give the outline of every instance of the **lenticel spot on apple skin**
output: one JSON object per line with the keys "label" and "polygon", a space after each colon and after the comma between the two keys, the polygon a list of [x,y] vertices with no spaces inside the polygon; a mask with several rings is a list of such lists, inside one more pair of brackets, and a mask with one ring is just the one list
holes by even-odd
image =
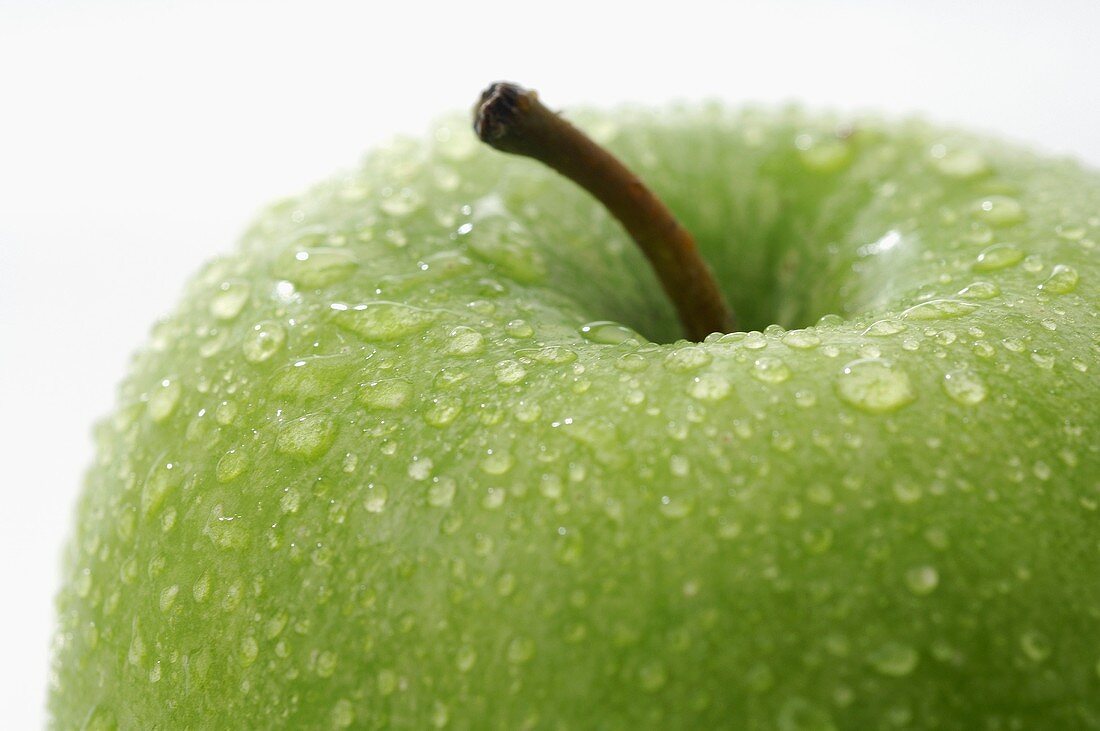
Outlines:
{"label": "lenticel spot on apple skin", "polygon": [[1100,560],[1096,536],[1100,447],[1095,325],[1100,306],[1100,174],[990,138],[911,120],[853,119],[798,110],[684,105],[673,109],[570,110],[567,117],[607,146],[689,234],[715,285],[708,315],[734,313],[741,329],[710,328],[702,317],[692,338],[656,272],[614,215],[569,180],[537,163],[481,145],[464,115],[443,118],[423,140],[399,140],[371,152],[360,166],[262,213],[235,250],[202,269],[135,359],[113,415],[96,426],[96,450],[66,552],[49,691],[54,728],[205,728],[216,722],[267,728],[945,728],[1094,728],[1100,715]]}

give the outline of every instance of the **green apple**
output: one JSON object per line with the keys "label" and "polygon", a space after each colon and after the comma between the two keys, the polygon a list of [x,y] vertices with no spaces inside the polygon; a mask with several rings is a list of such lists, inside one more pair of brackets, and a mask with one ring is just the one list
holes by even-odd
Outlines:
{"label": "green apple", "polygon": [[651,269],[617,222],[587,194],[543,166],[481,146],[463,118],[442,121],[425,141],[398,141],[371,154],[361,166],[263,214],[233,253],[206,266],[136,359],[114,416],[103,423],[67,555],[51,681],[51,723],[58,728],[394,728],[1071,729],[1100,727],[1100,259],[1100,174],[1002,142],[915,121],[845,120],[798,111],[701,107],[580,114],[580,125],[622,157],[674,210],[713,269],[743,330],[688,342]]}

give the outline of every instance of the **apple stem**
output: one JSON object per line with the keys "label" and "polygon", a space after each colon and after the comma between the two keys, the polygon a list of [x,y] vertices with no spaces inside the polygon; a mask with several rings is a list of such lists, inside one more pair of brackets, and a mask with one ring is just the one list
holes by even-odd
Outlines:
{"label": "apple stem", "polygon": [[474,130],[481,140],[499,151],[530,157],[543,163],[589,192],[621,223],[651,263],[666,293],[673,303],[688,337],[698,342],[713,332],[731,332],[735,330],[734,318],[709,267],[701,257],[691,234],[681,226],[667,206],[634,174],[612,154],[540,102],[536,92],[511,83],[497,82],[483,92],[474,112]]}

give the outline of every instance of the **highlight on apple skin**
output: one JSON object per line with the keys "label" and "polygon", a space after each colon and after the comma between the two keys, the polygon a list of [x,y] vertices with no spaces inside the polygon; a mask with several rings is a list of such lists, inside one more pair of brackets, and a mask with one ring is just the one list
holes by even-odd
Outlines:
{"label": "highlight on apple skin", "polygon": [[683,341],[675,312],[645,260],[613,218],[583,191],[543,166],[481,146],[463,116],[442,120],[424,140],[398,140],[369,154],[361,165],[263,213],[233,252],[205,266],[135,359],[113,415],[96,428],[98,447],[69,541],[50,683],[53,728],[398,728],[1067,729],[1100,728],[1100,411],[1098,407],[1100,174],[999,141],[924,123],[703,105],[571,114],[653,188],[693,236],[744,330]]}

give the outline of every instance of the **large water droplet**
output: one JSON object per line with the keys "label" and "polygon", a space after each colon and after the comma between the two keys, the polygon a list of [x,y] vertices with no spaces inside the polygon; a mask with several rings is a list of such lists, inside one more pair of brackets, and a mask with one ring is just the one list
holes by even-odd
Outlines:
{"label": "large water droplet", "polygon": [[842,400],[864,411],[872,413],[884,413],[896,410],[912,402],[916,397],[908,375],[903,371],[880,359],[860,359],[847,364],[842,370],[837,382],[837,391]]}
{"label": "large water droplet", "polygon": [[246,470],[248,463],[247,455],[237,449],[227,451],[220,459],[215,469],[215,476],[218,481],[222,483],[227,483],[239,477]]}
{"label": "large water droplet", "polygon": [[498,382],[505,385],[513,385],[519,383],[526,377],[527,371],[519,361],[515,360],[505,360],[496,364],[495,369],[495,377]]}

